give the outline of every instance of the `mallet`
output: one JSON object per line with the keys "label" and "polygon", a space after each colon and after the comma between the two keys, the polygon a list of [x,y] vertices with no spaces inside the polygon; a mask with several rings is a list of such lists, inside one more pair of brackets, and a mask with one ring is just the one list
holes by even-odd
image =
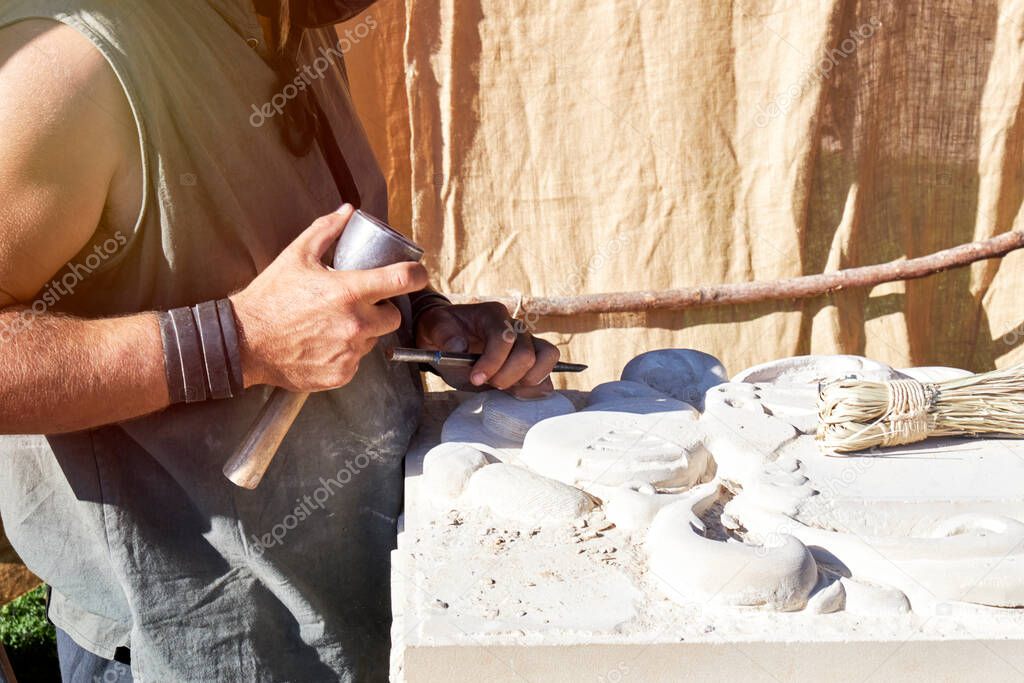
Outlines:
{"label": "mallet", "polygon": [[[223,469],[225,476],[240,487],[255,489],[262,479],[287,433],[307,399],[309,393],[293,393],[276,387],[245,438]],[[383,267],[402,262],[417,262],[423,257],[423,250],[385,223],[360,210],[353,214],[340,237],[334,252],[333,266],[335,270],[365,270]]]}

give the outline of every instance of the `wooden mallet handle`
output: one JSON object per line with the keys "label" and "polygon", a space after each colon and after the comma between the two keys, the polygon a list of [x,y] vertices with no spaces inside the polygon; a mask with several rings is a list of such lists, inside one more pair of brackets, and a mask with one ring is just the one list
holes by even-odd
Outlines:
{"label": "wooden mallet handle", "polygon": [[295,393],[276,387],[238,449],[225,465],[223,469],[224,475],[238,486],[252,490],[258,486],[276,454],[282,442],[309,396],[309,393]]}

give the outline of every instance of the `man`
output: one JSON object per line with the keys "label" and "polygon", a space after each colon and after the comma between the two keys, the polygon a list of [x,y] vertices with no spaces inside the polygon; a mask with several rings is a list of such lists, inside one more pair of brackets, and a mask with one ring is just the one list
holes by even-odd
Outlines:
{"label": "man", "polygon": [[[453,306],[428,291],[425,269],[411,263],[358,273],[334,272],[321,263],[357,204],[382,218],[387,208],[384,184],[353,111],[333,28],[369,3],[297,1],[193,0],[182,2],[95,0],[9,0],[0,5],[0,331],[0,434],[0,446],[0,507],[6,532],[26,563],[51,586],[51,603],[65,680],[283,681],[378,680],[386,678],[390,620],[388,559],[401,502],[401,459],[416,425],[420,404],[419,379],[409,367],[385,362],[380,347],[398,341],[434,348],[483,352],[468,381],[529,394],[549,392],[555,347],[525,335],[508,339],[508,315],[499,305]],[[270,386],[313,392],[258,490],[236,489],[219,472],[268,397]],[[302,68],[320,58],[330,63],[321,78]],[[271,113],[267,121],[253,121],[253,109]]]}

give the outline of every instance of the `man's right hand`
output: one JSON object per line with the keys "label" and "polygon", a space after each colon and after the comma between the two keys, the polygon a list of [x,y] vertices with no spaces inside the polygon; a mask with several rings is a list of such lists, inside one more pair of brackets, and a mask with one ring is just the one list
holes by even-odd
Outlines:
{"label": "man's right hand", "polygon": [[364,271],[334,271],[323,264],[323,256],[338,238],[354,212],[351,206],[345,205],[338,212],[318,219],[286,248],[248,287],[231,297],[239,327],[244,385],[269,384],[300,392],[320,391],[344,386],[354,377],[362,357],[372,350],[379,338],[398,330],[402,315],[388,299],[424,289],[429,284],[426,269],[418,263],[405,263]]}

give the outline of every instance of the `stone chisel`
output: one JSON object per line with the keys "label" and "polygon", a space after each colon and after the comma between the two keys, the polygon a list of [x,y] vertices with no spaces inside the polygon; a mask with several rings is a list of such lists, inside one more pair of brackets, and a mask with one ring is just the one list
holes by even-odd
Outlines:
{"label": "stone chisel", "polygon": [[[472,366],[481,358],[482,354],[470,353],[457,353],[396,347],[385,350],[385,357],[390,361],[399,362],[424,363],[439,367],[465,367]],[[588,369],[587,365],[565,362],[558,362],[553,368],[552,372],[571,373],[577,373]]]}
{"label": "stone chisel", "polygon": [[[287,433],[307,399],[309,393],[295,393],[276,387],[241,444],[223,468],[224,475],[235,484],[246,489],[255,489],[262,479]],[[419,262],[423,255],[423,250],[385,223],[362,211],[356,211],[350,219],[337,243],[332,264],[335,270],[365,270],[383,267],[401,262]]]}

